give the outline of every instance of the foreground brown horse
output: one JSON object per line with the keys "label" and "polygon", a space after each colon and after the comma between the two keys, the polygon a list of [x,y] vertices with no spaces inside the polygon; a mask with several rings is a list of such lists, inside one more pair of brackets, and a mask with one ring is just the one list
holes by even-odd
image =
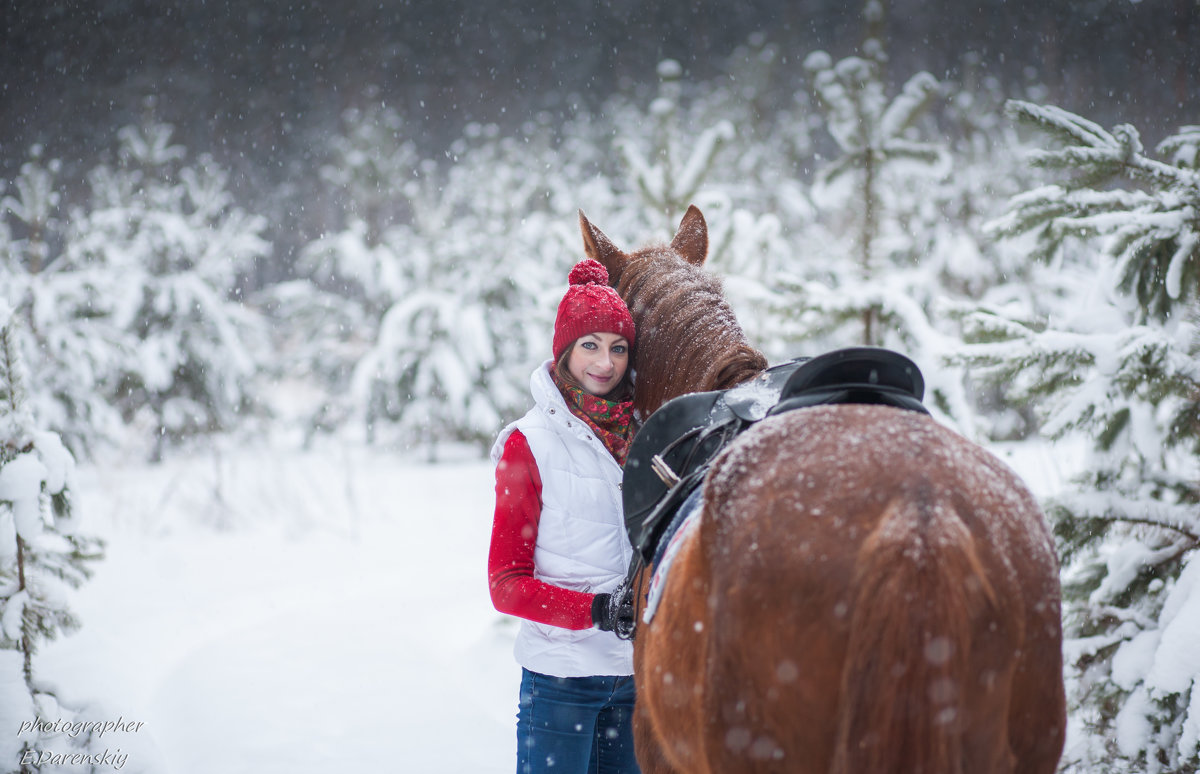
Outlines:
{"label": "foreground brown horse", "polygon": [[[716,459],[704,485],[701,524],[686,536],[667,579],[657,613],[649,624],[640,624],[635,641],[637,754],[645,774],[769,772],[864,774],[1053,773],[1065,740],[1058,565],[1043,515],[1023,483],[995,458],[925,415],[883,406],[838,406],[799,409],[758,423]],[[762,355],[748,346],[715,280],[700,268],[707,254],[707,229],[699,210],[692,207],[671,244],[624,254],[580,213],[585,251],[607,267],[612,282],[632,309],[637,329],[638,408],[643,416],[679,394],[729,387],[753,377],[766,365]]]}

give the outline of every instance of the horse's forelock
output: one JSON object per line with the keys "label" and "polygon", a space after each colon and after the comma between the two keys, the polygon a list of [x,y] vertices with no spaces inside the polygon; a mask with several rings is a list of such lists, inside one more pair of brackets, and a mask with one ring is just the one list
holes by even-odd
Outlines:
{"label": "horse's forelock", "polygon": [[618,290],[628,304],[631,299],[625,295],[629,292],[634,295],[634,300],[645,302],[644,295],[660,299],[664,296],[663,289],[683,285],[689,289],[706,291],[721,296],[723,291],[720,278],[686,261],[670,248],[664,245],[656,245],[632,253],[619,281]]}
{"label": "horse's forelock", "polygon": [[635,349],[635,367],[638,373],[637,407],[645,415],[670,398],[689,392],[725,388],[749,378],[767,366],[765,358],[746,343],[744,334],[731,307],[725,299],[720,278],[682,259],[668,246],[654,246],[633,253],[619,280],[617,290],[630,308],[638,331]]}

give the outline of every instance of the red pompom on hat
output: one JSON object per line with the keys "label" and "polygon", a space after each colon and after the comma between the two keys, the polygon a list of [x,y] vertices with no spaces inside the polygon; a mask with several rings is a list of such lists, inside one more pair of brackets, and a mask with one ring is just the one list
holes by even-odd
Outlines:
{"label": "red pompom on hat", "polygon": [[600,262],[589,258],[581,261],[574,266],[569,275],[570,286],[559,305],[554,329],[553,344],[553,356],[556,361],[575,340],[590,333],[602,332],[613,333],[624,336],[632,346],[635,338],[635,326],[627,306],[614,289],[608,285],[608,272]]}

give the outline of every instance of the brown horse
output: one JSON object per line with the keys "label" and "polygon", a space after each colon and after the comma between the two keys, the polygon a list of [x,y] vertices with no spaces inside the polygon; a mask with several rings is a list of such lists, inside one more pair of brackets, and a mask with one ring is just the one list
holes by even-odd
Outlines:
{"label": "brown horse", "polygon": [[[705,482],[699,526],[687,533],[668,575],[657,612],[649,624],[640,623],[635,642],[637,755],[645,774],[767,772],[868,774],[1053,773],[1065,740],[1058,563],[1042,512],[1018,476],[991,455],[923,414],[884,406],[837,405],[801,409],[760,421],[717,457]],[[579,213],[586,254],[602,262],[636,319],[637,407],[643,416],[680,394],[729,387],[754,376],[766,365],[763,356],[748,345],[715,279],[701,269],[707,253],[707,227],[699,210],[691,207],[672,243],[624,254]]]}

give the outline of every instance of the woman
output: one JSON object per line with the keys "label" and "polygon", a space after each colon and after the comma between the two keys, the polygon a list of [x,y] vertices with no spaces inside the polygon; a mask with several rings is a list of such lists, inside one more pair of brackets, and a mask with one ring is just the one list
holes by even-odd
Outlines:
{"label": "woman", "polygon": [[634,693],[631,643],[612,633],[620,618],[632,616],[619,589],[633,554],[624,529],[620,493],[623,463],[633,434],[631,351],[635,335],[633,320],[621,297],[607,285],[608,273],[600,263],[586,258],[570,271],[570,285],[559,306],[553,334],[553,358],[537,368],[530,379],[535,408],[502,431],[491,453],[496,465],[496,506],[489,558],[489,585],[496,609],[523,619],[513,653],[523,669],[518,716],[518,774],[636,773],[631,724]]}

